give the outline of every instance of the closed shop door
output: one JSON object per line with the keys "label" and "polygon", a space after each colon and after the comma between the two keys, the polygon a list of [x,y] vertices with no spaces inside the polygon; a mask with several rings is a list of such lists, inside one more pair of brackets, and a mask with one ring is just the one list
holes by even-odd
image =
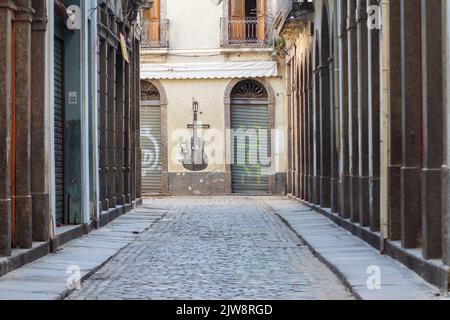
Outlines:
{"label": "closed shop door", "polygon": [[59,37],[55,37],[54,46],[54,146],[55,168],[55,196],[56,204],[55,208],[56,220],[57,225],[64,223],[64,211],[65,207],[64,190],[64,59],[63,50],[64,42]]}
{"label": "closed shop door", "polygon": [[233,104],[231,107],[231,127],[234,133],[234,141],[232,142],[233,162],[231,167],[232,173],[232,191],[235,193],[260,194],[265,194],[269,192],[270,151],[269,109],[267,105],[237,105]]}
{"label": "closed shop door", "polygon": [[162,192],[162,181],[161,176],[162,170],[161,147],[161,108],[158,101],[152,100],[142,101],[140,119],[140,123],[142,158],[142,194],[157,194]]}

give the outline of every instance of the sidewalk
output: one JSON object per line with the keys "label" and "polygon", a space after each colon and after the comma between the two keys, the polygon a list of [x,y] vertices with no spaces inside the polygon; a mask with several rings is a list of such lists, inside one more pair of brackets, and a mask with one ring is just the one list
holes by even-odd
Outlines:
{"label": "sidewalk", "polygon": [[52,300],[63,299],[71,292],[66,285],[69,278],[79,268],[81,280],[88,278],[119,252],[127,246],[143,232],[147,230],[168,211],[161,208],[148,208],[144,205],[131,212],[120,217],[104,227],[94,231],[78,239],[72,241],[63,246],[55,252],[11,272],[0,278],[0,300]]}
{"label": "sidewalk", "polygon": [[[293,200],[283,199],[267,198],[264,202],[291,227],[311,250],[320,259],[335,273],[357,298],[365,300],[375,300],[379,299],[386,300],[416,300],[443,299],[438,289],[430,285],[415,273],[400,263],[387,256],[381,254],[371,246],[335,224],[328,218]],[[367,282],[373,271],[379,269],[381,278],[381,288],[377,290],[372,290],[368,288]],[[368,273],[368,268],[371,268],[371,274]]]}

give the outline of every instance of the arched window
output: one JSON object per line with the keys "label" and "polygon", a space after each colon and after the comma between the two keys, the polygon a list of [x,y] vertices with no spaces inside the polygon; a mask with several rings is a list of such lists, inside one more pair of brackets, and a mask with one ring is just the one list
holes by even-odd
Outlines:
{"label": "arched window", "polygon": [[160,100],[160,94],[158,90],[151,82],[147,81],[141,81],[141,99],[142,101],[149,100]]}
{"label": "arched window", "polygon": [[231,93],[231,99],[268,99],[268,94],[266,89],[258,82],[254,80],[243,80],[236,84]]}

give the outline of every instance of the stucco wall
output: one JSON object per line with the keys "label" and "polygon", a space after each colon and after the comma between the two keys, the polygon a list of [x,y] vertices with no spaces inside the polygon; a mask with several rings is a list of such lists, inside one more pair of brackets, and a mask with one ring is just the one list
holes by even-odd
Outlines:
{"label": "stucco wall", "polygon": [[[168,103],[167,107],[168,141],[168,172],[186,172],[181,163],[179,163],[177,158],[180,151],[180,136],[177,132],[184,132],[191,133],[191,129],[187,129],[187,125],[192,123],[192,103],[193,99],[199,102],[199,108],[202,113],[199,118],[203,123],[211,125],[211,129],[204,131],[208,156],[210,160],[210,164],[206,171],[209,172],[225,172],[225,155],[224,142],[220,140],[215,142],[211,140],[214,132],[216,131],[223,136],[225,132],[225,112],[224,103],[225,91],[231,80],[229,79],[207,79],[203,80],[160,80],[166,92]],[[268,80],[275,94],[276,127],[280,132],[285,133],[285,110],[283,101],[284,99],[284,83],[281,77],[279,78],[273,78]],[[278,159],[276,169],[277,172],[284,172],[286,165],[285,153],[282,151],[285,145],[282,141],[280,150],[276,150],[278,154]],[[215,156],[211,153],[215,150]]]}
{"label": "stucco wall", "polygon": [[[203,195],[227,193],[225,141],[225,93],[232,79],[200,79],[178,80],[158,79],[167,96],[167,138],[168,158],[163,160],[168,163],[168,192],[174,194],[186,193]],[[150,64],[224,62],[233,61],[270,61],[277,59],[272,56],[273,48],[249,47],[225,48],[221,46],[221,18],[228,15],[228,0],[224,0],[218,5],[214,5],[214,1],[206,0],[161,0],[161,18],[169,20],[169,48],[142,51],[141,62]],[[209,124],[212,128],[204,131],[209,164],[208,168],[199,174],[190,172],[184,168],[181,162],[181,143],[184,139],[180,136],[184,131],[189,138],[193,131],[186,126],[192,123],[192,102],[194,98],[199,104],[199,108],[202,113],[198,118],[205,124]],[[275,121],[279,134],[277,138],[280,142],[274,152],[276,161],[273,167],[274,173],[285,173],[287,161],[285,148],[286,144],[285,87],[285,80],[282,74],[277,77],[265,79],[270,85],[275,97]],[[277,9],[275,0],[267,0],[267,14],[274,17]],[[218,140],[214,143],[210,137],[217,131]],[[283,72],[284,68],[280,63],[278,71]],[[283,181],[282,177],[276,181]]]}

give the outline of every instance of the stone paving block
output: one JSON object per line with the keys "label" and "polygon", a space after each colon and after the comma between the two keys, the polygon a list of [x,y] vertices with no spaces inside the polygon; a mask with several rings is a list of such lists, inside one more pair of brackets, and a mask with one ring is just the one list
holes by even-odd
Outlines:
{"label": "stone paving block", "polygon": [[292,231],[276,216],[268,211],[263,201],[255,197],[171,197],[159,199],[151,199],[152,206],[161,206],[173,208],[158,224],[142,234],[83,284],[82,290],[70,294],[69,299],[250,299],[254,300],[275,299],[348,299],[352,298],[335,276],[304,247]]}

